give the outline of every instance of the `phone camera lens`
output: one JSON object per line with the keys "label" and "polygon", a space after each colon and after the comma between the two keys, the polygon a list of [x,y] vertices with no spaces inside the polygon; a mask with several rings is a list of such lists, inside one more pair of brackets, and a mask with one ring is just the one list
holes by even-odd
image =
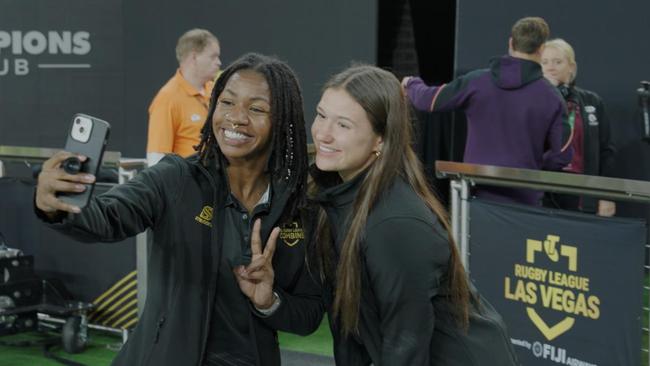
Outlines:
{"label": "phone camera lens", "polygon": [[82,121],[78,118],[75,119],[75,124],[80,124],[81,122]]}
{"label": "phone camera lens", "polygon": [[80,133],[84,133],[85,130],[84,127],[80,127],[79,130]]}

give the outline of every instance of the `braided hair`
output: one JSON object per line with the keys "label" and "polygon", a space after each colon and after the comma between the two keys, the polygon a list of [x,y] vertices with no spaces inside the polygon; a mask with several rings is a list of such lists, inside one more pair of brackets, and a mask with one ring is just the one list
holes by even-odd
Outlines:
{"label": "braided hair", "polygon": [[288,208],[285,212],[286,217],[292,217],[297,213],[297,209],[306,206],[306,187],[308,160],[306,134],[301,90],[296,76],[292,69],[284,62],[272,57],[254,53],[248,53],[236,60],[223,71],[217,80],[212,91],[208,115],[201,132],[201,141],[195,146],[201,162],[205,167],[212,160],[224,157],[213,132],[212,121],[218,99],[232,75],[241,70],[251,70],[259,73],[264,76],[270,88],[271,136],[272,149],[268,164],[271,180],[275,182],[282,182],[291,193],[288,202]]}

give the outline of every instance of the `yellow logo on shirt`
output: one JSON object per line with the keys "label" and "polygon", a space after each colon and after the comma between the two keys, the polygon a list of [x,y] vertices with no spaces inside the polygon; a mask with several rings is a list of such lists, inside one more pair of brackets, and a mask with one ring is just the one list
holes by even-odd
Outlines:
{"label": "yellow logo on shirt", "polygon": [[213,215],[213,208],[210,206],[204,206],[202,210],[199,215],[195,217],[195,221],[207,226],[212,227],[212,223],[211,222]]}
{"label": "yellow logo on shirt", "polygon": [[283,225],[282,229],[281,227],[280,237],[285,243],[287,245],[291,247],[297,244],[301,240],[303,240],[305,236],[302,227],[295,221],[291,223]]}

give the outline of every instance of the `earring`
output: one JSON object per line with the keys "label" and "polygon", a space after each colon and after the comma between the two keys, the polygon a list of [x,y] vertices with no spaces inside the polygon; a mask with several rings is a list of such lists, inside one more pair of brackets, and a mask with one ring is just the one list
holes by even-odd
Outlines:
{"label": "earring", "polygon": [[381,151],[377,150],[379,151],[376,151],[374,152],[377,158],[379,158],[381,154]]}

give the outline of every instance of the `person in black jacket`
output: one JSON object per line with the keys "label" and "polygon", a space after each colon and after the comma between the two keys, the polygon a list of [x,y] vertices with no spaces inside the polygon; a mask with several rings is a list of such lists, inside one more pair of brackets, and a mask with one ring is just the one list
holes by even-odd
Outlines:
{"label": "person in black jacket", "polygon": [[[575,81],[577,74],[577,65],[574,51],[571,45],[562,39],[555,39],[546,42],[542,57],[542,67],[545,77],[556,86],[565,99],[568,109],[568,120],[572,130],[572,137],[571,142],[574,152],[572,160],[563,170],[571,173],[602,176],[607,176],[611,173],[615,150],[611,140],[609,121],[605,113],[603,101],[596,93],[577,87]],[[547,206],[571,210],[593,213],[603,216],[613,216],[616,211],[615,202],[564,194],[547,194],[544,201]]]}
{"label": "person in black jacket", "polygon": [[92,199],[84,209],[66,204],[55,197],[57,192],[78,192],[84,189],[83,183],[94,182],[93,176],[67,174],[60,168],[61,162],[73,154],[61,151],[46,162],[39,177],[35,201],[37,214],[54,228],[77,239],[88,241],[118,241],[151,227],[154,240],[149,257],[148,292],[145,308],[133,333],[114,361],[113,365],[243,365],[281,365],[276,331],[281,330],[305,335],[317,329],[324,312],[319,284],[310,276],[305,265],[305,240],[309,230],[305,226],[307,161],[306,136],[300,89],[293,71],[282,61],[256,54],[248,54],[237,60],[222,73],[213,89],[208,116],[196,154],[186,159],[171,154],[130,181]]}
{"label": "person in black jacket", "polygon": [[325,86],[311,131],[316,151],[315,163],[310,172],[315,183],[310,192],[322,208],[318,220],[317,238],[314,248],[309,250],[310,264],[320,273],[324,283],[324,296],[334,340],[335,363],[342,365],[406,366],[419,365],[514,365],[518,363],[503,321],[499,314],[471,288],[452,239],[445,210],[428,187],[420,164],[411,146],[412,134],[406,98],[398,80],[391,73],[372,66],[355,66],[335,75]]}

